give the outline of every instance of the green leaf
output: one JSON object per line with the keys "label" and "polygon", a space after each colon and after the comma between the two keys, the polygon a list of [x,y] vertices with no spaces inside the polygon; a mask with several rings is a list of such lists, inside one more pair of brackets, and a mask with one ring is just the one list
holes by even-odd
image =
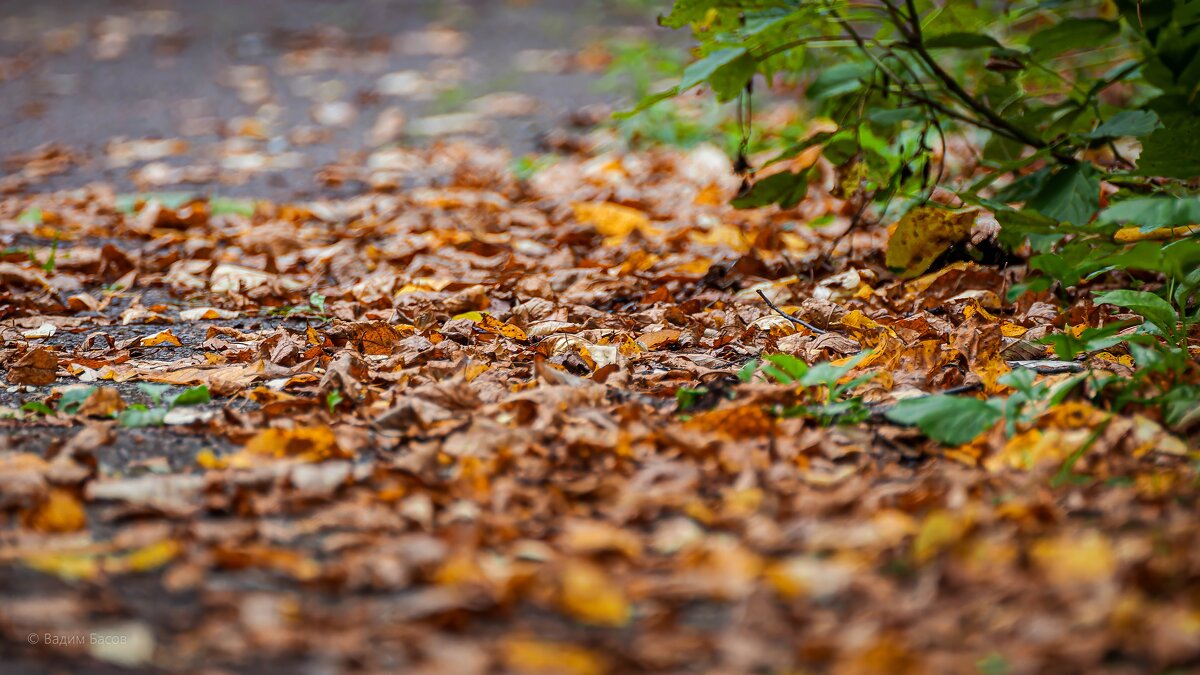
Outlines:
{"label": "green leaf", "polygon": [[91,395],[95,391],[95,387],[88,386],[84,387],[72,388],[64,391],[58,403],[59,409],[65,413],[70,414],[74,414],[78,409]]}
{"label": "green leaf", "polygon": [[948,48],[967,49],[992,48],[1002,48],[1001,44],[992,37],[982,33],[960,32],[952,32],[939,35],[931,36],[925,40],[925,46],[930,49]]}
{"label": "green leaf", "polygon": [[832,389],[837,385],[838,381],[869,355],[872,351],[863,351],[851,358],[841,365],[836,365],[831,362],[821,362],[813,365],[799,378],[799,382],[806,386],[824,385]]}
{"label": "green leaf", "polygon": [[[688,66],[684,71],[677,89],[680,94],[706,81],[711,84],[721,100],[727,100],[739,92],[753,70],[754,61],[743,47],[732,47],[715,51]],[[742,78],[738,84],[733,84],[738,78]],[[750,63],[747,71],[747,58]],[[732,95],[722,95],[729,94],[732,86]],[[728,72],[722,72],[728,68]]]}
{"label": "green leaf", "polygon": [[199,405],[207,403],[211,400],[210,392],[207,386],[202,384],[188,389],[178,395],[171,400],[169,407],[173,408],[178,406]]}
{"label": "green leaf", "polygon": [[254,215],[256,206],[254,200],[222,197],[215,196],[210,198],[209,203],[210,211],[211,215],[235,214],[250,217]]}
{"label": "green leaf", "polygon": [[43,213],[41,209],[37,207],[32,207],[18,214],[17,221],[24,224],[39,225],[43,224]]}
{"label": "green leaf", "polygon": [[1145,291],[1115,290],[1096,294],[1094,301],[1098,304],[1110,304],[1130,309],[1144,317],[1146,321],[1158,329],[1163,335],[1172,336],[1177,332],[1177,315],[1175,309],[1165,300],[1157,295]]}
{"label": "green leaf", "polygon": [[326,405],[331,415],[334,414],[338,405],[344,400],[344,398],[339,389],[334,389],[327,394],[326,399]]}
{"label": "green leaf", "polygon": [[885,413],[889,420],[900,424],[915,425],[927,436],[947,446],[960,446],[973,440],[1001,419],[1003,411],[988,402],[979,399],[938,394],[931,396],[901,400]]}
{"label": "green leaf", "polygon": [[1156,113],[1148,110],[1126,110],[1120,112],[1101,124],[1094,130],[1082,135],[1086,139],[1100,139],[1126,137],[1140,137],[1150,134],[1162,126]]}
{"label": "green leaf", "polygon": [[1146,231],[1166,227],[1172,227],[1200,223],[1200,197],[1194,196],[1179,198],[1164,196],[1154,196],[1128,199],[1109,206],[1099,214],[1098,221],[1102,223],[1124,223],[1140,225]]}
{"label": "green leaf", "polygon": [[742,382],[750,382],[753,378],[758,369],[760,362],[758,359],[751,359],[738,370],[737,377]]}
{"label": "green leaf", "polygon": [[1125,338],[1115,335],[1128,326],[1127,322],[1120,322],[1101,327],[1083,329],[1078,337],[1068,332],[1047,335],[1038,342],[1051,345],[1056,355],[1060,359],[1069,360],[1082,353],[1091,352],[1102,350],[1124,342]]}
{"label": "green leaf", "polygon": [[833,97],[856,91],[861,88],[874,72],[875,68],[873,64],[857,62],[844,62],[824,69],[806,90],[806,97],[812,100],[819,100]]}
{"label": "green leaf", "polygon": [[804,360],[791,356],[791,354],[768,354],[762,358],[773,365],[781,371],[787,376],[786,382],[777,376],[775,378],[786,384],[790,384],[799,380],[809,371],[809,364],[804,363]]}
{"label": "green leaf", "polygon": [[1035,196],[1025,203],[1026,208],[1039,212],[1045,216],[1076,225],[1086,224],[1099,209],[1100,179],[1097,170],[1087,163],[1078,163],[1063,168],[1049,177]]}
{"label": "green leaf", "polygon": [[54,414],[54,410],[43,402],[39,401],[29,401],[22,404],[20,410],[31,413],[50,416]]}
{"label": "green leaf", "polygon": [[709,391],[707,388],[695,388],[681,387],[676,391],[677,407],[678,411],[688,411],[695,407]]}
{"label": "green leaf", "polygon": [[1011,249],[1018,248],[1028,240],[1035,253],[1045,251],[1067,234],[1056,220],[1028,210],[996,210],[995,216],[1002,227],[998,236],[1001,243]]}
{"label": "green leaf", "polygon": [[134,428],[163,425],[167,409],[158,407],[150,408],[140,404],[136,404],[120,412],[117,418],[122,427]]}
{"label": "green leaf", "polygon": [[1155,131],[1142,141],[1143,149],[1138,161],[1137,175],[1189,179],[1200,175],[1200,117],[1180,117],[1164,120],[1166,126]]}
{"label": "green leaf", "polygon": [[1072,50],[1084,48],[1097,48],[1119,32],[1119,24],[1113,21],[1095,18],[1069,18],[1035,34],[1029,39],[1028,44],[1036,58],[1043,59]]}
{"label": "green leaf", "polygon": [[115,205],[118,211],[125,213],[132,213],[135,209],[137,202],[142,201],[148,202],[155,201],[170,209],[176,209],[197,198],[195,193],[186,191],[168,191],[166,192],[155,192],[132,194],[122,194],[117,196]]}
{"label": "green leaf", "polygon": [[778,203],[783,209],[793,208],[803,200],[807,193],[808,185],[808,175],[806,171],[801,173],[783,172],[772,175],[756,182],[749,191],[733,200],[732,205],[737,209],[755,208]]}
{"label": "green leaf", "polygon": [[681,28],[691,23],[703,20],[710,9],[716,8],[724,4],[721,0],[676,0],[671,11],[668,15],[659,17],[660,25],[671,28]]}
{"label": "green leaf", "polygon": [[144,394],[149,397],[154,405],[159,405],[162,401],[162,395],[169,389],[169,385],[160,384],[138,383],[137,388]]}

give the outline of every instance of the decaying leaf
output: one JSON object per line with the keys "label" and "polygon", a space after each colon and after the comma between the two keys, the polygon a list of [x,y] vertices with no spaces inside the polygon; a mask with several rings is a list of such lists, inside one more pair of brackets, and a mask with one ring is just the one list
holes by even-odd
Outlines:
{"label": "decaying leaf", "polygon": [[975,209],[956,212],[931,206],[920,206],[910,210],[896,225],[888,242],[886,260],[889,268],[899,271],[902,278],[912,278],[924,273],[936,259],[952,245],[968,239],[978,213]]}

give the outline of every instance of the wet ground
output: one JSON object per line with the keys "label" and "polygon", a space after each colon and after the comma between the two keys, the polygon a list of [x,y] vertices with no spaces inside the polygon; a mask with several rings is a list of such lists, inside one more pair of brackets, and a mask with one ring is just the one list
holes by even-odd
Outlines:
{"label": "wet ground", "polygon": [[[595,0],[364,0],[353,2],[322,0],[220,0],[199,3],[176,0],[20,2],[0,1],[0,159],[7,159],[8,189],[45,190],[79,186],[95,180],[111,181],[120,190],[182,190],[277,199],[328,193],[332,182],[315,180],[315,174],[331,162],[362,163],[370,151],[393,145],[429,143],[446,136],[467,135],[523,153],[537,148],[547,132],[564,123],[572,112],[615,96],[597,89],[596,79],[605,62],[601,44],[616,34],[655,34],[652,13],[642,3]],[[71,156],[68,170],[27,180],[25,153],[53,143]]]}

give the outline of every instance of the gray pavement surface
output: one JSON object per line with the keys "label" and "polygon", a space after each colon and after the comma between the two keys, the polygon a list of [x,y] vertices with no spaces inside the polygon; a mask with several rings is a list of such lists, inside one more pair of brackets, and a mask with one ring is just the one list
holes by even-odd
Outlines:
{"label": "gray pavement surface", "polygon": [[[507,147],[519,154],[537,149],[544,133],[564,123],[572,111],[616,97],[595,87],[600,66],[594,46],[621,32],[656,33],[651,11],[634,3],[599,0],[216,0],[53,0],[40,2],[0,0],[0,161],[10,177],[21,172],[30,152],[53,142],[68,149],[79,163],[66,172],[16,184],[20,191],[40,191],[73,187],[99,180],[113,182],[120,191],[180,190],[277,199],[311,196],[325,189],[313,175],[331,162],[362,163],[371,151],[392,144],[428,143],[457,128],[485,143]],[[147,144],[109,145],[122,139],[158,139],[187,142],[185,151],[164,155]]]}

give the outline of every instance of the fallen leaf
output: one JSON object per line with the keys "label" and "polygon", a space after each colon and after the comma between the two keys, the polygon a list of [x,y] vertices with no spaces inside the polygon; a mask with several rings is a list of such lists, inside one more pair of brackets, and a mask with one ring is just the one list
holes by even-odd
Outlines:
{"label": "fallen leaf", "polygon": [[901,278],[913,278],[925,272],[937,258],[952,245],[969,238],[978,211],[972,210],[955,212],[931,206],[918,206],[906,213],[895,227],[887,245],[886,264],[890,269],[899,270]]}
{"label": "fallen leaf", "polygon": [[30,351],[13,363],[6,377],[9,382],[14,384],[35,385],[39,386],[53,384],[57,378],[58,359],[54,352],[46,348],[39,347]]}

